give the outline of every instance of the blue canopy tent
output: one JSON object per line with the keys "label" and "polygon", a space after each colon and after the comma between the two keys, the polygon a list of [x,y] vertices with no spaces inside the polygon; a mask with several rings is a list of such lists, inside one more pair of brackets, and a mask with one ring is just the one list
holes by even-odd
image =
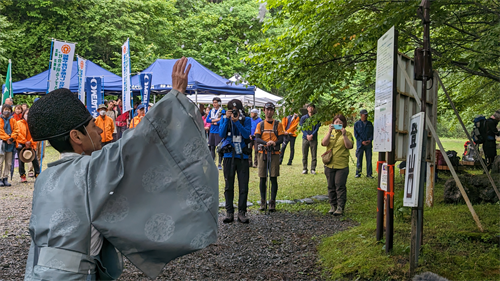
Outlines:
{"label": "blue canopy tent", "polygon": [[[188,64],[191,64],[191,69],[188,78],[188,83],[187,90],[188,94],[231,95],[255,95],[255,86],[247,86],[242,84],[236,85],[231,81],[220,76],[210,70],[192,58],[188,58]],[[177,59],[172,59],[168,60],[164,59],[158,59],[141,73],[152,73],[152,82],[151,91],[162,93],[172,89],[172,80],[171,76],[174,65]],[[139,75],[131,76],[132,91],[139,91],[141,87],[139,79]]]}
{"label": "blue canopy tent", "polygon": [[[49,72],[47,69],[46,71],[26,79],[12,83],[13,91],[14,94],[21,94],[25,95],[34,94],[45,94],[47,90],[47,83]],[[86,74],[87,77],[102,77],[104,90],[106,92],[122,92],[122,78],[110,72],[87,59]],[[78,92],[78,78],[77,61],[74,61],[72,67],[72,71],[69,89],[73,92]],[[4,91],[5,83],[2,87],[2,92]]]}

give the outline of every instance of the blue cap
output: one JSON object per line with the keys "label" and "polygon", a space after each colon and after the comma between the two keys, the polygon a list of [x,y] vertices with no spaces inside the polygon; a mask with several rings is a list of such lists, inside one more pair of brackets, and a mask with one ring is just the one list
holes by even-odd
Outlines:
{"label": "blue cap", "polygon": [[145,108],[144,104],[140,104],[137,108],[137,110],[144,109]]}

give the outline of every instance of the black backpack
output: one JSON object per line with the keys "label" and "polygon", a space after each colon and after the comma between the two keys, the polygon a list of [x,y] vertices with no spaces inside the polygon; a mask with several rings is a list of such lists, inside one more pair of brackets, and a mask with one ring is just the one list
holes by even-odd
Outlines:
{"label": "black backpack", "polygon": [[446,151],[446,153],[451,162],[452,166],[458,166],[459,164],[460,157],[458,157],[458,153],[456,151],[452,150],[448,151]]}
{"label": "black backpack", "polygon": [[486,141],[487,137],[486,120],[486,118],[482,115],[480,115],[475,118],[474,119],[474,125],[472,133],[472,138],[475,144],[482,144]]}

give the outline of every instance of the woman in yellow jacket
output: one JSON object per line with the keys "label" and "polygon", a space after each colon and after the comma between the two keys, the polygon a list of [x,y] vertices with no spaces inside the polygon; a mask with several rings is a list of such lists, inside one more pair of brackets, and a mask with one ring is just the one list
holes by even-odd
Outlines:
{"label": "woman in yellow jacket", "polygon": [[[12,116],[12,107],[5,103],[2,107],[2,115],[0,119],[0,139],[3,140],[3,148],[4,154],[0,156],[0,174],[1,172],[0,186],[12,186],[7,180],[11,169],[12,163],[12,156],[14,152],[15,146],[15,142],[17,138],[19,130],[18,129],[17,122]],[[2,168],[4,169],[2,174]],[[3,167],[5,163],[5,168]]]}
{"label": "woman in yellow jacket", "polygon": [[[24,148],[36,148],[37,143],[33,141],[29,129],[27,121],[28,117],[29,108],[22,113],[22,119],[16,122],[18,127],[19,133],[16,142],[16,147],[18,151],[18,155],[21,155],[21,150]],[[19,160],[19,171],[21,179],[21,183],[27,182],[26,176],[25,163]],[[32,163],[34,169],[35,177],[36,178],[40,172],[38,160],[36,155],[36,151],[33,149],[35,153]]]}
{"label": "woman in yellow jacket", "polygon": [[107,109],[106,105],[102,104],[98,106],[99,115],[101,115],[95,118],[95,124],[103,131],[101,135],[102,148],[103,147],[113,141],[113,133],[115,129],[114,122],[112,118],[106,115]]}
{"label": "woman in yellow jacket", "polygon": [[140,123],[142,119],[145,114],[145,108],[144,104],[140,104],[137,108],[137,112],[138,112],[137,116],[133,118],[130,124],[129,128],[134,128]]}

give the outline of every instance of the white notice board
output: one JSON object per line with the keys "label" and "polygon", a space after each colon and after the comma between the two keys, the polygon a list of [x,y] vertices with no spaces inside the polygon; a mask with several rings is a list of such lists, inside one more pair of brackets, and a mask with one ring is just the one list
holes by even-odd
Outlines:
{"label": "white notice board", "polygon": [[394,86],[394,69],[396,66],[394,62],[396,52],[395,48],[396,44],[395,30],[394,26],[378,40],[377,47],[376,82],[375,89],[375,103],[374,126],[374,133],[373,148],[375,152],[388,152],[392,150],[392,121],[393,103],[392,105]]}
{"label": "white notice board", "polygon": [[425,114],[421,112],[412,116],[410,120],[410,137],[406,164],[405,185],[403,203],[404,207],[418,207],[420,175],[422,157],[423,135],[423,127]]}

